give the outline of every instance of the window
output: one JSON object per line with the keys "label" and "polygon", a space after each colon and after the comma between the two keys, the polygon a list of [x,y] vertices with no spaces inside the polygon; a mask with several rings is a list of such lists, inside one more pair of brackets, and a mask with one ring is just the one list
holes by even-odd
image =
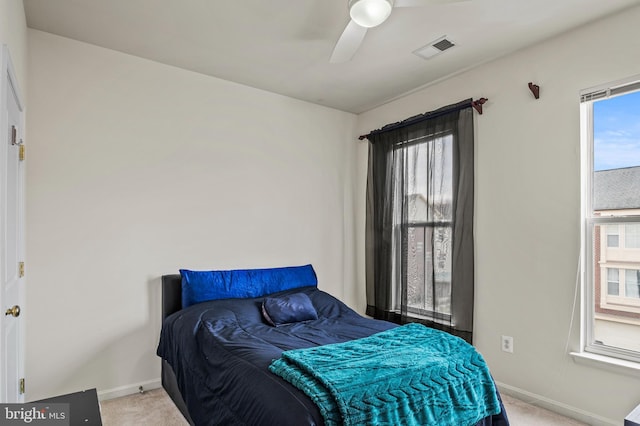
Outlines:
{"label": "window", "polygon": [[[398,155],[397,159],[407,159],[410,164],[415,164],[415,173],[410,173],[407,177],[407,187],[408,221],[398,223],[396,230],[398,241],[405,238],[403,250],[406,254],[407,312],[420,317],[449,320],[451,313],[451,234],[453,222],[452,209],[453,188],[452,183],[452,157],[453,137],[449,134],[434,138],[426,138],[396,149],[407,150],[406,155]],[[402,300],[401,287],[397,286],[396,301]],[[402,181],[399,175],[396,181]],[[396,309],[400,310],[399,303]]]}
{"label": "window", "polygon": [[625,272],[625,297],[632,298],[636,298],[634,299],[640,298],[639,289],[640,279],[639,281],[640,270],[631,270],[627,269]]}
{"label": "window", "polygon": [[624,233],[625,237],[625,248],[633,248],[637,249],[640,248],[640,224],[625,224],[625,229]]}
{"label": "window", "polygon": [[470,99],[386,126],[367,135],[370,144],[367,180],[366,225],[366,267],[367,315],[400,323],[421,322],[451,333],[471,342],[473,338],[474,274],[474,242],[473,238],[474,178],[473,107]]}
{"label": "window", "polygon": [[583,251],[585,260],[582,264],[585,295],[585,317],[584,331],[586,351],[618,358],[640,362],[640,76],[633,79],[585,91],[581,95],[581,112],[583,159],[582,175],[583,189]]}
{"label": "window", "polygon": [[607,294],[613,296],[619,296],[619,269],[607,268],[607,276],[608,290]]}
{"label": "window", "polygon": [[619,227],[618,225],[608,225],[606,226],[607,232],[607,247],[612,247],[610,248],[618,247],[619,245],[619,235],[618,231]]}

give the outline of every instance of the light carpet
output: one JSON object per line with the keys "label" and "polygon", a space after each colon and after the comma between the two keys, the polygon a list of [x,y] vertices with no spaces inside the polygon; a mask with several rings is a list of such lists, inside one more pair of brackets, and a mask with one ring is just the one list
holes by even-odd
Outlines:
{"label": "light carpet", "polygon": [[[156,389],[146,392],[100,402],[103,426],[138,426],[142,425],[165,426],[183,426],[188,424],[163,389]],[[537,407],[507,395],[501,395],[512,426],[583,426],[583,423],[562,416],[542,408]]]}

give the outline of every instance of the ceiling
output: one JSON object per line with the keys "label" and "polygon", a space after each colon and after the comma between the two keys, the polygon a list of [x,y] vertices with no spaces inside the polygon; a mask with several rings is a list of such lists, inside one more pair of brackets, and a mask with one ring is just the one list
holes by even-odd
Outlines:
{"label": "ceiling", "polygon": [[[361,113],[419,88],[606,15],[640,4],[639,0],[469,0],[453,3],[435,1],[430,7],[394,8],[388,20],[378,27],[369,30],[359,50],[349,62],[334,64],[329,63],[333,48],[349,20],[346,0],[23,0],[28,27],[299,99],[353,113]],[[456,46],[428,60],[416,56],[411,52],[445,35]]]}

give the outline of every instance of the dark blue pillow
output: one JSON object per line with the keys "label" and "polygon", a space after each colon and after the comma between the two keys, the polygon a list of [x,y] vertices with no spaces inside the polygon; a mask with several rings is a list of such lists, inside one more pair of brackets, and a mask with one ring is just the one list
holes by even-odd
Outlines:
{"label": "dark blue pillow", "polygon": [[303,293],[296,293],[285,295],[265,298],[262,305],[262,314],[264,318],[270,325],[277,326],[285,324],[317,319],[317,313],[309,297]]}
{"label": "dark blue pillow", "polygon": [[317,286],[317,277],[311,265],[276,268],[216,271],[196,271],[181,269],[180,273],[182,278],[182,307],[185,308],[194,304],[210,300],[237,298],[251,298],[263,296],[285,290],[308,286]]}

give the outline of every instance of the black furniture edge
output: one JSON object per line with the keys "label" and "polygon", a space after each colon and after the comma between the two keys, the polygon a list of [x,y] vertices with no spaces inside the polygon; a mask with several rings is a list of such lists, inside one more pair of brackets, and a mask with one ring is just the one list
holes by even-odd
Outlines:
{"label": "black furniture edge", "polygon": [[102,426],[101,411],[96,388],[80,391],[29,402],[33,404],[40,403],[50,403],[54,404],[63,403],[69,404],[69,426],[83,426],[87,425],[94,426]]}
{"label": "black furniture edge", "polygon": [[162,283],[162,321],[164,319],[173,313],[182,309],[182,304],[181,297],[182,293],[181,286],[181,276],[178,274],[174,274],[170,275],[164,275],[161,277]]}
{"label": "black furniture edge", "polygon": [[[162,320],[173,313],[182,309],[182,303],[181,298],[182,294],[181,285],[181,276],[178,274],[172,274],[161,276],[162,286]],[[168,362],[163,359],[161,366],[161,378],[162,386],[191,426],[195,425],[190,416],[185,402],[180,392],[175,374]]]}

